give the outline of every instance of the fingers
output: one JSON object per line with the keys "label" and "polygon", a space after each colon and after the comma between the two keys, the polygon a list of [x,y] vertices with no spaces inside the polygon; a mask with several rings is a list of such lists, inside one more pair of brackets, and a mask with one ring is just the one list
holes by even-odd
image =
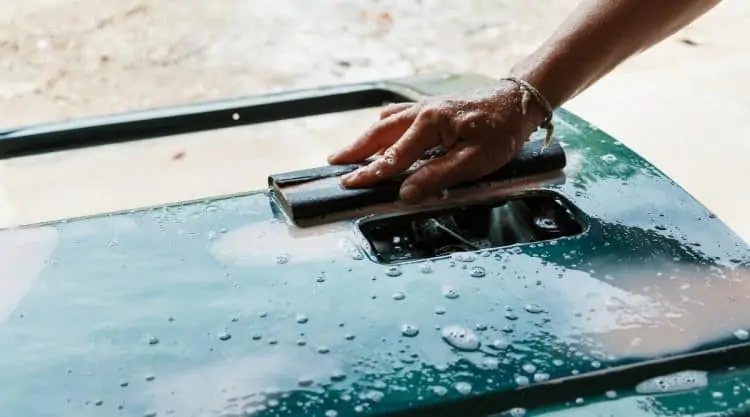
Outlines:
{"label": "fingers", "polygon": [[445,156],[428,162],[405,180],[400,191],[400,198],[407,204],[417,203],[428,197],[435,196],[444,190],[457,184],[479,178],[483,175],[486,167],[483,166],[484,159],[479,149],[473,148],[463,148],[459,147]]}
{"label": "fingers", "polygon": [[331,164],[343,164],[360,162],[377,153],[380,149],[388,147],[397,141],[401,136],[409,127],[416,116],[416,112],[412,110],[403,111],[385,119],[378,121],[351,145],[330,156],[327,161]]}
{"label": "fingers", "polygon": [[394,103],[390,104],[381,110],[380,119],[384,119],[401,112],[413,106],[415,103]]}
{"label": "fingers", "polygon": [[407,170],[421,157],[425,150],[436,145],[440,140],[436,130],[436,126],[429,117],[420,115],[398,141],[385,152],[382,158],[342,178],[342,185],[351,188],[359,188],[373,185],[387,178],[392,177]]}

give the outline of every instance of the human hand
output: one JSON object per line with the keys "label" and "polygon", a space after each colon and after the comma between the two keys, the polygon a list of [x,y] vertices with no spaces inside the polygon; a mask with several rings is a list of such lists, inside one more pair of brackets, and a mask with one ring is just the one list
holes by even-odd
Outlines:
{"label": "human hand", "polygon": [[439,146],[448,151],[445,155],[425,162],[406,178],[401,187],[400,196],[404,202],[412,204],[440,193],[451,186],[483,177],[500,168],[511,160],[531,134],[544,120],[547,115],[544,107],[527,95],[520,85],[511,81],[503,81],[498,88],[477,91],[451,96],[440,96],[427,98],[417,103],[401,103],[389,105],[381,112],[380,119],[351,145],[330,156],[328,162],[332,164],[358,163],[372,156],[378,157],[375,161],[342,178],[342,185],[348,188],[368,187],[407,170],[428,150]]}

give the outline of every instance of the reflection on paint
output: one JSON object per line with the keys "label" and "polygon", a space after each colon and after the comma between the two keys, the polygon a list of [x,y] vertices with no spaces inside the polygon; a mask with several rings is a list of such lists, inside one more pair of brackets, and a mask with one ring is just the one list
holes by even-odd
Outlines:
{"label": "reflection on paint", "polygon": [[0,323],[4,322],[14,311],[23,297],[31,290],[34,281],[38,279],[44,268],[54,262],[52,255],[58,243],[58,233],[54,227],[40,227],[29,229],[15,229],[3,231],[0,235]]}

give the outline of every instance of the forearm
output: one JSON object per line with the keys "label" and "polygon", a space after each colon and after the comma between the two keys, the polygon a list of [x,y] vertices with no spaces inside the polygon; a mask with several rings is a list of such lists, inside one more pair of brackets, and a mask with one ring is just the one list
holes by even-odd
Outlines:
{"label": "forearm", "polygon": [[512,73],[536,86],[547,98],[553,107],[558,107],[584,90],[630,57],[654,45],[683,28],[716,5],[720,0],[584,0],[555,32],[549,40],[523,61],[513,68]]}

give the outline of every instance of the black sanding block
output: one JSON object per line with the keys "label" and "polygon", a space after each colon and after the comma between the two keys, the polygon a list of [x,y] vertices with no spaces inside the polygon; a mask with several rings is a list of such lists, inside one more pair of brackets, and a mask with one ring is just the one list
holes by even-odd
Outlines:
{"label": "black sanding block", "polygon": [[[280,205],[292,221],[321,217],[335,213],[352,210],[374,205],[397,201],[401,184],[408,174],[388,180],[370,188],[356,189],[346,189],[340,185],[340,177],[361,167],[369,162],[361,164],[339,165],[331,165],[271,175],[268,178],[269,187]],[[453,187],[458,188],[477,184],[504,181],[560,170],[566,166],[565,152],[557,141],[552,141],[548,147],[543,149],[543,141],[537,140],[526,143],[518,154],[505,166],[481,179]],[[425,153],[422,159],[427,159],[442,155],[442,151],[434,149]]]}

